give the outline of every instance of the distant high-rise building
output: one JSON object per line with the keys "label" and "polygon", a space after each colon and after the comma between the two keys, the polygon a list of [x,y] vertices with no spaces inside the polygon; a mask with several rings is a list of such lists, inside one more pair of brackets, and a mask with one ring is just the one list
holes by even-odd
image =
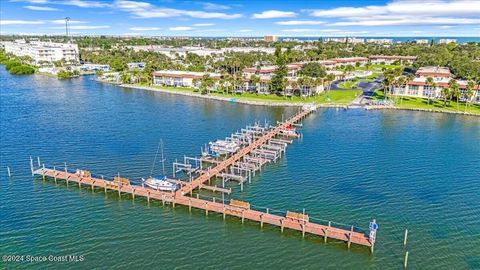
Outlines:
{"label": "distant high-rise building", "polygon": [[264,41],[267,42],[276,42],[278,40],[277,36],[273,35],[268,35],[264,36]]}
{"label": "distant high-rise building", "polygon": [[417,39],[416,38],[415,43],[420,44],[428,44],[429,42],[429,40],[427,39]]}
{"label": "distant high-rise building", "polygon": [[455,43],[458,41],[455,39],[450,39],[446,38],[444,39],[440,39],[438,43],[441,44],[448,44],[452,42]]}

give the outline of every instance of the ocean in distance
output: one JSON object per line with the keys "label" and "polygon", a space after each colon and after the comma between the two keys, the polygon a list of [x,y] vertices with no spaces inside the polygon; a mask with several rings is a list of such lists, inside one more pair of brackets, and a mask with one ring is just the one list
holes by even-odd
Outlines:
{"label": "ocean in distance", "polygon": [[[40,156],[47,165],[68,162],[100,174],[112,176],[119,172],[124,176],[135,180],[149,175],[159,138],[165,142],[165,153],[168,165],[186,155],[199,155],[201,146],[216,138],[222,138],[256,120],[275,122],[294,113],[296,109],[244,105],[155,92],[121,88],[96,82],[92,76],[69,80],[60,80],[40,75],[12,76],[1,67],[0,112],[0,255],[83,255],[85,260],[75,263],[35,262],[0,263],[0,269],[93,268],[198,269],[402,269],[405,251],[409,251],[409,269],[480,269],[480,117],[407,111],[367,111],[360,109],[322,109],[306,118],[302,128],[303,138],[289,146],[285,156],[276,163],[267,165],[242,191],[234,184],[232,197],[277,210],[306,211],[311,217],[365,227],[374,217],[380,225],[373,256],[366,247],[353,246],[349,251],[344,243],[332,241],[326,245],[321,238],[307,235],[303,240],[300,233],[267,226],[261,230],[258,223],[245,222],[212,214],[207,217],[201,210],[189,212],[187,207],[162,206],[158,201],[147,204],[146,200],[97,191],[30,177],[29,156]],[[408,246],[403,246],[404,228],[409,228]],[[13,178],[7,178],[6,166],[12,168]]]}

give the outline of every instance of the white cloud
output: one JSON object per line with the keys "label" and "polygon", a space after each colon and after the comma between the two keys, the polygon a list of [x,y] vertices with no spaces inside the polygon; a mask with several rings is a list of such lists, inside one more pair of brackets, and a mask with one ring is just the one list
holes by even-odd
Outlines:
{"label": "white cloud", "polygon": [[230,7],[226,5],[222,5],[213,3],[205,2],[207,3],[203,3],[203,8],[207,10],[223,10],[230,9]]}
{"label": "white cloud", "polygon": [[[49,23],[56,24],[65,24],[65,20],[63,19],[59,19],[61,20],[52,20],[48,21]],[[86,23],[88,22],[76,20],[69,20],[69,24],[81,24]]]}
{"label": "white cloud", "polygon": [[450,29],[455,27],[456,26],[448,25],[441,25],[443,26],[438,26],[438,28],[443,29]]}
{"label": "white cloud", "polygon": [[419,2],[404,0],[390,2],[383,6],[348,7],[341,7],[332,9],[318,10],[311,10],[310,15],[318,17],[367,17],[375,15],[381,15],[396,14],[404,16],[409,15],[447,16],[478,16],[480,13],[480,1],[476,0],[428,0]]}
{"label": "white cloud", "polygon": [[267,10],[260,13],[257,13],[253,14],[252,18],[257,19],[263,19],[282,18],[295,17],[297,14],[295,12],[287,11],[271,10]]}
{"label": "white cloud", "polygon": [[50,1],[46,0],[10,0],[10,2],[25,2],[35,4],[46,4]]}
{"label": "white cloud", "polygon": [[38,11],[58,11],[61,10],[56,8],[44,6],[32,6],[28,5],[30,6],[24,6],[25,9],[33,10]]}
{"label": "white cloud", "polygon": [[306,21],[298,20],[291,20],[289,21],[282,21],[276,22],[276,24],[283,25],[318,25],[326,23],[323,21],[319,21],[305,20]]}
{"label": "white cloud", "polygon": [[251,32],[253,30],[251,29],[241,29],[237,31],[243,33]]}
{"label": "white cloud", "polygon": [[[111,27],[108,25],[72,25],[74,26],[69,26],[69,29],[74,30],[88,30],[103,29],[107,29]],[[50,29],[64,29],[64,26],[56,26],[54,27],[50,27]]]}
{"label": "white cloud", "polygon": [[180,26],[176,27],[172,27],[168,29],[171,31],[190,31],[195,29],[195,28],[187,26]]}
{"label": "white cloud", "polygon": [[194,27],[199,27],[212,26],[216,24],[211,23],[196,23],[198,24],[193,24]]}
{"label": "white cloud", "polygon": [[108,3],[98,1],[94,1],[74,0],[66,0],[64,1],[58,2],[58,4],[69,5],[84,8],[100,8],[112,6]]}
{"label": "white cloud", "polygon": [[114,6],[121,10],[132,14],[136,17],[143,18],[159,18],[176,17],[185,16],[194,18],[209,19],[237,19],[243,16],[240,14],[231,14],[216,12],[210,12],[191,10],[185,10],[170,8],[160,8],[149,3],[145,2],[140,2],[123,0],[119,0],[115,2]]}
{"label": "white cloud", "polygon": [[476,0],[425,0],[421,2],[417,2],[408,0],[398,0],[382,5],[375,5],[360,7],[342,7],[330,9],[316,10],[307,10],[311,16],[320,17],[327,17],[341,20],[327,25],[337,26],[386,26],[409,25],[448,25],[475,24],[479,23],[478,16],[480,13],[480,1]]}
{"label": "white cloud", "polygon": [[134,31],[156,31],[162,29],[158,27],[130,27],[129,30]]}
{"label": "white cloud", "polygon": [[46,22],[39,20],[33,20],[35,21],[29,20],[0,20],[0,25],[34,25],[43,24]]}
{"label": "white cloud", "polygon": [[327,25],[336,26],[387,26],[410,25],[427,25],[448,24],[461,25],[476,24],[480,24],[480,19],[460,18],[449,18],[437,17],[439,18],[431,17],[419,17],[415,18],[409,18],[389,20],[380,19],[349,21],[344,21],[332,23]]}
{"label": "white cloud", "polygon": [[302,28],[299,28],[295,29],[284,29],[281,31],[286,32],[293,32],[297,33],[306,32],[311,32],[318,31],[318,29],[312,29]]}

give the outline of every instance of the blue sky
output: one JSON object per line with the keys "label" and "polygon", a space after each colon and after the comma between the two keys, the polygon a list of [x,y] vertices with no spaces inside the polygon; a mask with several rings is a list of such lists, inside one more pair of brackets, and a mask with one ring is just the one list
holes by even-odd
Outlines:
{"label": "blue sky", "polygon": [[365,1],[360,0],[354,1],[273,0],[269,1],[253,0],[221,1],[141,0],[87,0],[1,0],[0,20],[1,34],[61,34],[65,33],[63,17],[71,17],[70,32],[75,35],[101,35],[182,36],[261,36],[271,34],[281,36],[464,36],[480,36],[480,0],[426,0],[418,1],[406,0],[384,1],[379,0]]}

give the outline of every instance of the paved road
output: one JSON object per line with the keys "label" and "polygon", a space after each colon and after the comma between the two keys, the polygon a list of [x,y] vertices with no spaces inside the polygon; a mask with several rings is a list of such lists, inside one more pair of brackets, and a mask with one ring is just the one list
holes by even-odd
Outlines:
{"label": "paved road", "polygon": [[[349,106],[353,107],[357,106],[361,106],[365,105],[365,103],[369,101],[373,95],[375,90],[382,87],[381,83],[384,77],[380,75],[372,82],[361,81],[356,84],[357,88],[358,89],[363,91],[361,95],[360,95],[354,100],[352,102]],[[344,81],[336,81],[332,83],[331,90],[343,90],[338,85]]]}

